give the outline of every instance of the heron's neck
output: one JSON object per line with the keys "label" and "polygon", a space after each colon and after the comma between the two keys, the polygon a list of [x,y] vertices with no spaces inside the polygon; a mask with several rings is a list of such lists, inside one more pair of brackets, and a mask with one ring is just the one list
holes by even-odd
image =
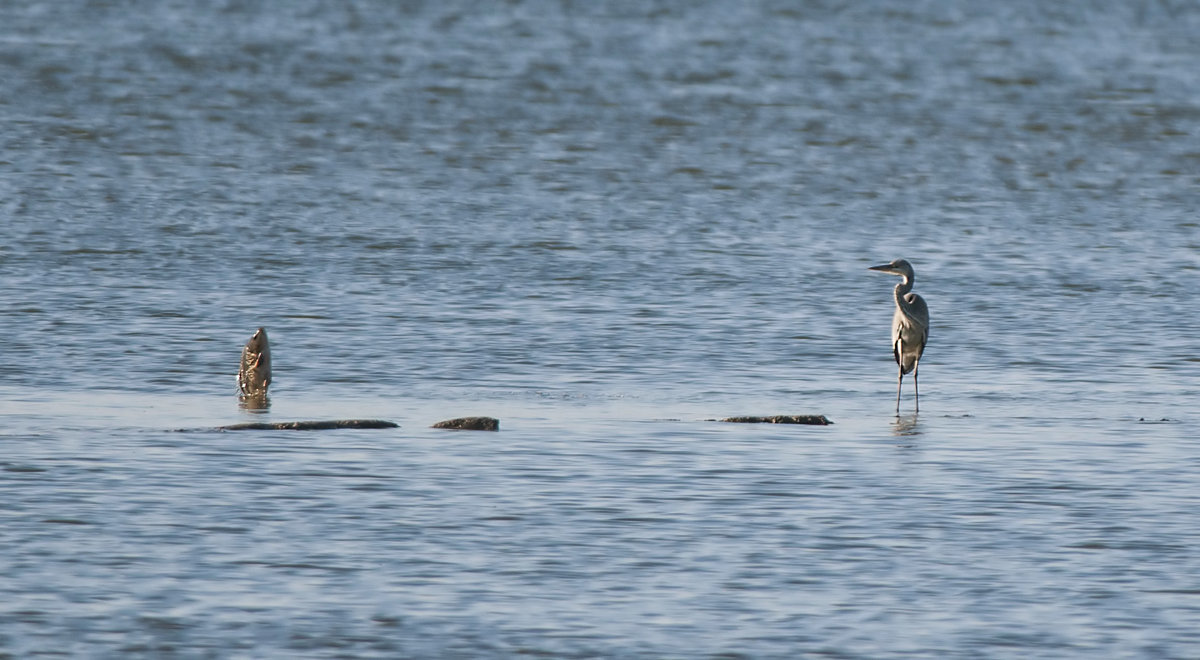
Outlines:
{"label": "heron's neck", "polygon": [[896,285],[894,290],[894,294],[897,304],[902,304],[904,296],[912,290],[913,286],[913,278],[905,276],[902,281],[902,282]]}

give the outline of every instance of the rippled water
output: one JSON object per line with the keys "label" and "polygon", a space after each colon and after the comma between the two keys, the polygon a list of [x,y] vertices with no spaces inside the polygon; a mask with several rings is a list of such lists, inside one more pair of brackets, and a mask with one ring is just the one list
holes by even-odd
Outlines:
{"label": "rippled water", "polygon": [[[0,657],[1192,657],[1200,653],[1200,454],[1196,447],[1200,249],[1199,10],[1187,3],[635,3],[392,3],[38,3],[0,7],[0,223],[1,357]],[[888,338],[892,279],[865,268],[901,256],[911,260],[934,319],[918,414],[894,414],[895,375]],[[239,408],[233,383],[241,345],[260,324],[271,331],[275,377],[268,411]],[[399,430],[217,433],[201,429],[245,420],[392,418]],[[727,414],[825,413],[832,427],[716,424]],[[429,430],[441,418],[480,414],[502,419],[497,434]]]}

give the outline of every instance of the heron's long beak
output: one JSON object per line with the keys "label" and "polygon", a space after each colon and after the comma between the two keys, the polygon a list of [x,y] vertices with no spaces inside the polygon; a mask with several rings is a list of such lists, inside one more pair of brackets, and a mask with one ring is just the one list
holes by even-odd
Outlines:
{"label": "heron's long beak", "polygon": [[893,270],[892,264],[884,264],[881,265],[869,267],[870,270],[874,270],[878,271],[889,272]]}

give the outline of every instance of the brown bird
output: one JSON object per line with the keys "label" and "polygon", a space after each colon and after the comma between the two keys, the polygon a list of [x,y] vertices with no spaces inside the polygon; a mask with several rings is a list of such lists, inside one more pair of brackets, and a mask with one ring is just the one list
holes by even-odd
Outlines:
{"label": "brown bird", "polygon": [[265,397],[271,380],[270,351],[266,329],[261,326],[248,341],[242,351],[238,382],[241,397]]}

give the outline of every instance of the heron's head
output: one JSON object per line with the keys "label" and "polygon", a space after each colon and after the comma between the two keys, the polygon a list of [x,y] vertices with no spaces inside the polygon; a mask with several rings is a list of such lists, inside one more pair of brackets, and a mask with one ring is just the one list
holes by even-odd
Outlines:
{"label": "heron's head", "polygon": [[870,267],[869,269],[904,277],[909,279],[913,279],[914,272],[912,266],[907,260],[901,259],[896,259],[889,263]]}

